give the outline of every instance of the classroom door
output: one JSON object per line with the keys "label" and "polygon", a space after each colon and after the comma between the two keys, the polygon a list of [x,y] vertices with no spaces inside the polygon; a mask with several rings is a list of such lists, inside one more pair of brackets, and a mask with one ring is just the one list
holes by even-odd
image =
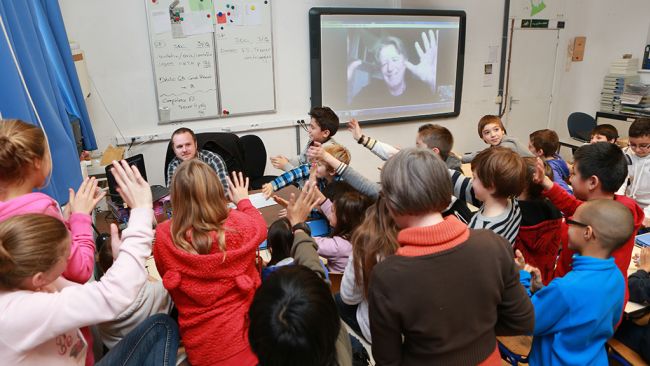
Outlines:
{"label": "classroom door", "polygon": [[506,104],[506,114],[504,118],[508,135],[516,138],[526,147],[531,133],[536,130],[548,128],[557,53],[559,31],[555,29],[514,29],[512,43],[509,88]]}

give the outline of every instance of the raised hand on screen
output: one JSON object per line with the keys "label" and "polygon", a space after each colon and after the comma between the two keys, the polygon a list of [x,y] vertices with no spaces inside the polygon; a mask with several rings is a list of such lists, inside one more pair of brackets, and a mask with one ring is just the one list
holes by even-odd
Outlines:
{"label": "raised hand on screen", "polygon": [[438,31],[428,30],[428,37],[426,32],[421,33],[423,48],[419,42],[415,42],[415,48],[420,60],[418,64],[416,65],[408,61],[405,64],[408,70],[412,72],[416,77],[430,85],[431,90],[435,90],[436,84],[437,54],[438,54]]}

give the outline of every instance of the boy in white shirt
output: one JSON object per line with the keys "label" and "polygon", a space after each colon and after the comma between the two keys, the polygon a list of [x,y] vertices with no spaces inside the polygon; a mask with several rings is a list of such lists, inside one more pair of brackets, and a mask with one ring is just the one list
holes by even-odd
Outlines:
{"label": "boy in white shirt", "polygon": [[639,118],[629,126],[629,146],[623,150],[628,158],[628,178],[617,193],[625,195],[635,200],[640,207],[644,209],[645,217],[643,224],[646,228],[650,226],[650,118]]}

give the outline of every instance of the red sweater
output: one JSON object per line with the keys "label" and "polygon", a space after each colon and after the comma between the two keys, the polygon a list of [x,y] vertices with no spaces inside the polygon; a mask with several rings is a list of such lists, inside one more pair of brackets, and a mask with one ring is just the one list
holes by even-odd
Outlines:
{"label": "red sweater", "polygon": [[153,250],[155,262],[163,281],[179,311],[179,325],[182,340],[187,352],[189,361],[193,366],[212,365],[257,365],[257,359],[253,353],[248,342],[248,311],[255,292],[261,281],[255,265],[256,248],[267,236],[266,224],[259,211],[252,206],[249,199],[239,201],[238,210],[231,210],[225,223],[226,254],[220,251],[215,241],[211,253],[204,255],[190,254],[176,247],[173,241],[171,231],[171,219],[157,226]]}
{"label": "red sweater", "polygon": [[[612,253],[616,264],[626,281],[625,288],[625,297],[624,304],[626,304],[629,296],[627,281],[627,274],[632,254],[636,232],[638,231],[644,219],[644,215],[643,211],[634,200],[628,197],[619,195],[614,195],[614,199],[629,208],[634,218],[634,232],[625,244]],[[543,194],[567,217],[571,217],[583,202],[567,192],[554,182],[554,186]],[[568,240],[562,240],[562,247],[555,271],[554,277],[562,277],[570,271],[573,260],[573,256],[576,252],[568,248]],[[564,223],[563,233],[566,237],[568,230],[568,226]]]}

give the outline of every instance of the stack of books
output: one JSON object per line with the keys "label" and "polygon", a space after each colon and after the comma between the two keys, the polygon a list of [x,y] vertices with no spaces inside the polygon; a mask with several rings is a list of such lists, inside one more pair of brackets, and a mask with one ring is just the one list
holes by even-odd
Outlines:
{"label": "stack of books", "polygon": [[609,73],[611,75],[621,75],[625,76],[630,75],[635,75],[639,67],[639,60],[634,58],[630,58],[628,59],[621,59],[614,61],[610,64]]}
{"label": "stack of books", "polygon": [[634,114],[644,116],[650,116],[650,85],[639,83],[630,83],[625,86],[624,92],[621,96],[621,112],[630,114]]}
{"label": "stack of books", "polygon": [[638,59],[621,59],[613,61],[610,65],[609,72],[605,77],[603,83],[603,88],[601,92],[600,111],[619,113],[623,110],[621,100],[625,90],[625,86],[631,83],[638,83],[639,78],[637,74],[638,63]]}

